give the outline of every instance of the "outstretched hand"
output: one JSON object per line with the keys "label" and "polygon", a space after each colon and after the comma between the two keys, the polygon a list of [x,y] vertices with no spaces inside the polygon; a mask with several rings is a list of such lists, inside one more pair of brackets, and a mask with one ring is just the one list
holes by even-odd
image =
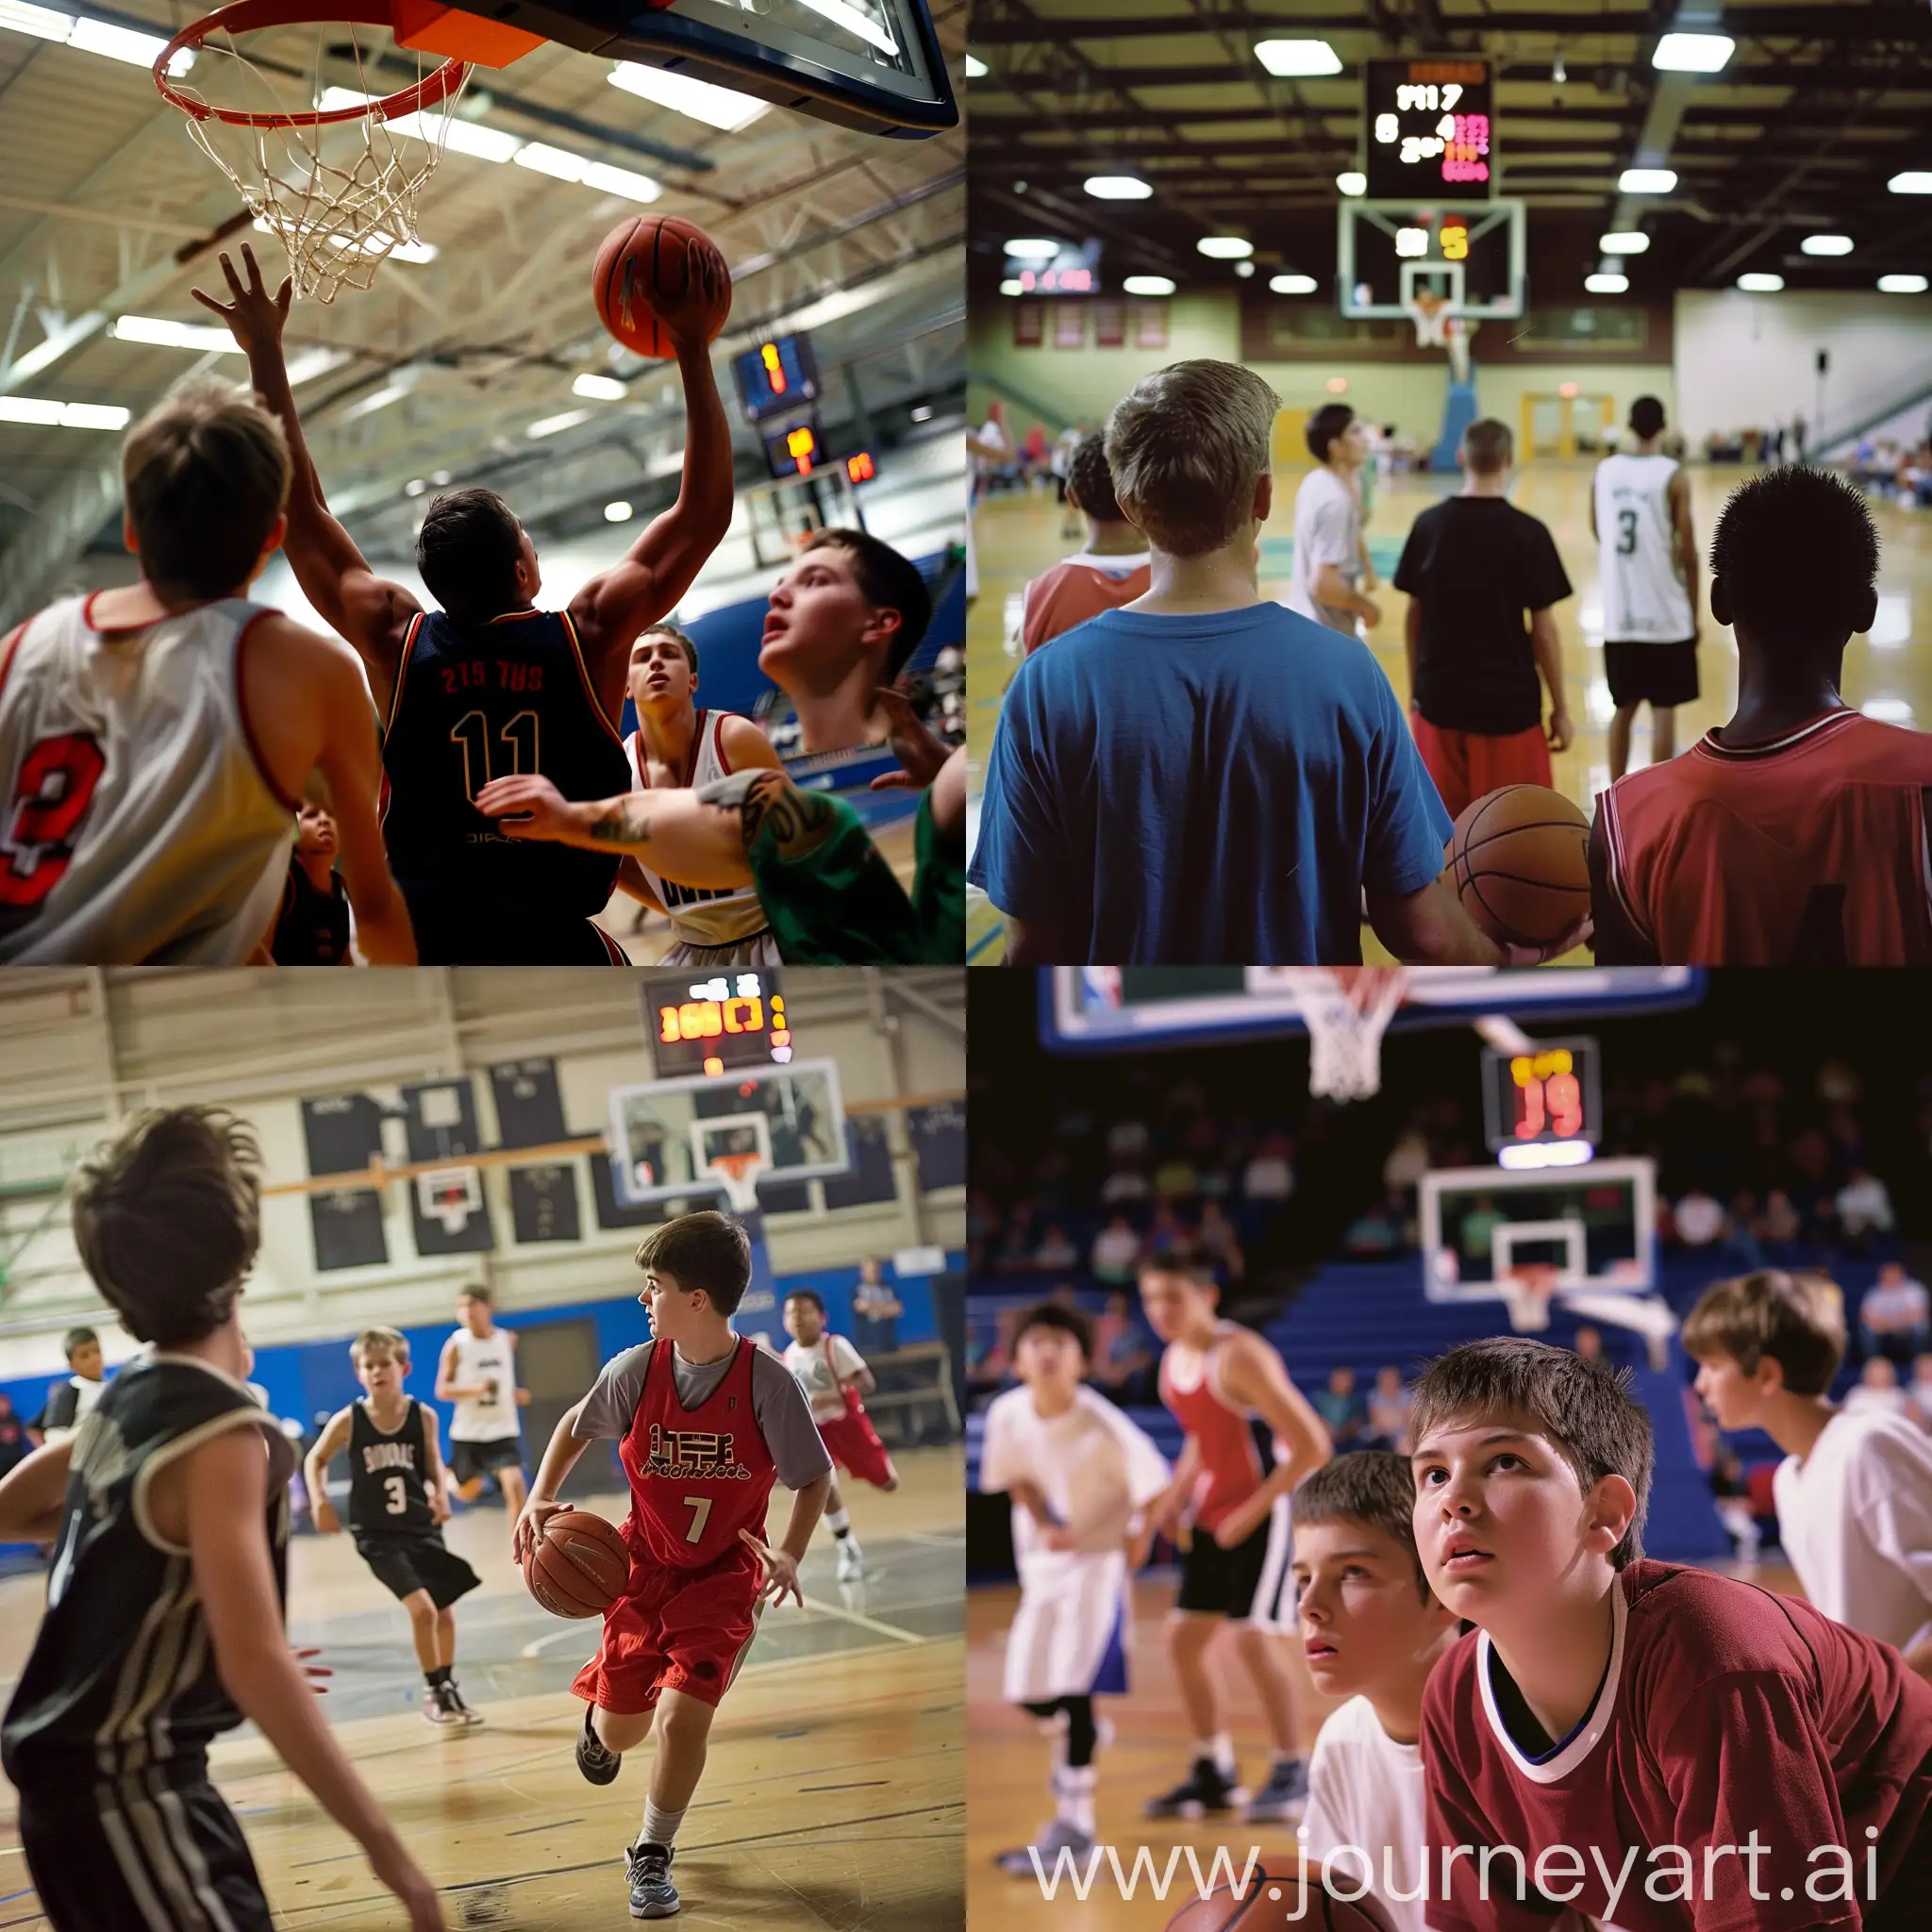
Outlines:
{"label": "outstretched hand", "polygon": [[746,1529],[740,1529],[740,1540],[758,1556],[765,1572],[759,1593],[764,1602],[781,1606],[789,1593],[803,1607],[805,1601],[799,1581],[797,1561],[784,1550],[771,1548]]}
{"label": "outstretched hand", "polygon": [[569,824],[570,806],[551,781],[537,774],[509,774],[491,781],[475,795],[475,808],[486,817],[499,821],[498,829],[508,838],[531,840],[556,840],[562,837]]}
{"label": "outstretched hand", "polygon": [[285,276],[273,297],[267,292],[251,245],[243,242],[241,253],[248,275],[245,285],[226,251],[220,253],[219,262],[234,302],[225,305],[197,287],[190,291],[196,301],[222,318],[241,348],[252,357],[258,348],[278,347],[292,298],[292,279]]}
{"label": "outstretched hand", "polygon": [[701,243],[688,237],[686,242],[687,277],[684,291],[674,299],[655,291],[650,297],[652,309],[675,346],[686,351],[703,351],[708,344],[712,324],[728,305],[729,275],[720,251],[708,242]]}
{"label": "outstretched hand", "polygon": [[872,790],[907,789],[924,791],[930,787],[953,750],[921,723],[907,696],[892,687],[878,687],[874,693],[874,702],[887,720],[888,743],[903,768],[900,772],[884,774],[872,781]]}

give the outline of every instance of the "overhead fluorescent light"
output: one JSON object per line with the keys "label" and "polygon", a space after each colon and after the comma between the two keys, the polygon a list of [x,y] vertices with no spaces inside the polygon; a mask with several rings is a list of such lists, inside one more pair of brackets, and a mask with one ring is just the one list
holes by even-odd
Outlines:
{"label": "overhead fluorescent light", "polygon": [[[431,109],[394,117],[386,124],[391,134],[415,139],[477,158],[499,164],[509,161],[525,143],[516,136],[482,123]],[[368,105],[375,96],[341,87],[325,88],[318,107],[324,111]]]}
{"label": "overhead fluorescent light", "polygon": [[1083,184],[1084,190],[1091,197],[1108,200],[1144,200],[1152,195],[1153,190],[1147,182],[1132,175],[1097,175],[1087,178]]}
{"label": "overhead fluorescent light", "polygon": [[1831,258],[1847,256],[1853,252],[1855,244],[1852,238],[1840,235],[1816,234],[1805,237],[1801,242],[1801,250],[1807,256]]}
{"label": "overhead fluorescent light", "polygon": [[1928,279],[1926,275],[1916,274],[1890,274],[1879,276],[1876,286],[1881,292],[1903,294],[1918,294],[1927,292]]}
{"label": "overhead fluorescent light", "polygon": [[990,71],[988,64],[969,52],[965,57],[965,72],[968,78],[984,77]]}
{"label": "overhead fluorescent light", "polygon": [[999,292],[1004,296],[1015,297],[1024,293],[1024,284],[1017,278],[1006,278],[999,283]]}
{"label": "overhead fluorescent light", "polygon": [[769,103],[726,88],[641,63],[618,62],[608,77],[611,84],[627,92],[723,131],[738,131],[769,112]]}
{"label": "overhead fluorescent light", "polygon": [[585,158],[544,142],[527,142],[519,146],[512,158],[516,165],[573,183],[582,182],[589,164]]}
{"label": "overhead fluorescent light", "polygon": [[609,401],[623,401],[627,394],[627,386],[616,378],[585,372],[576,376],[573,385],[573,393],[588,399]]}
{"label": "overhead fluorescent light", "polygon": [[548,437],[591,420],[594,412],[587,409],[576,409],[541,419],[528,425],[525,433],[527,438],[535,440]]}
{"label": "overhead fluorescent light", "polygon": [[931,420],[935,412],[931,405],[919,405],[910,410],[910,420],[915,423],[924,423]]}
{"label": "overhead fluorescent light", "polygon": [[287,364],[286,372],[291,387],[296,387],[346,364],[352,358],[347,351],[319,348],[301,353]]}
{"label": "overhead fluorescent light", "polygon": [[121,316],[109,325],[108,334],[119,340],[152,345],[185,348],[222,353],[243,353],[227,327],[186,324],[160,318],[139,316]]}
{"label": "overhead fluorescent light", "polygon": [[1737,277],[1737,288],[1751,292],[1774,292],[1782,291],[1785,286],[1784,278],[1780,275],[1766,273],[1744,273]]}
{"label": "overhead fluorescent light", "polygon": [[1707,74],[1720,73],[1727,64],[1735,48],[1735,40],[1722,34],[1700,32],[1669,32],[1661,37],[1653,57],[1653,66],[1659,71]]}
{"label": "overhead fluorescent light", "polygon": [[592,162],[586,168],[583,178],[584,185],[598,192],[623,196],[641,203],[655,202],[661,194],[660,185],[653,178],[630,170],[622,169],[601,162]]}
{"label": "overhead fluorescent light", "polygon": [[1272,291],[1279,294],[1296,296],[1316,293],[1319,285],[1315,277],[1300,274],[1282,274],[1271,278],[1269,286]]}
{"label": "overhead fluorescent light", "polygon": [[890,57],[896,57],[898,49],[894,41],[878,24],[843,0],[801,0],[812,11]]}
{"label": "overhead fluorescent light", "polygon": [[365,252],[372,254],[384,254],[388,259],[425,266],[436,259],[441,250],[434,244],[419,241],[414,242],[401,241],[386,247],[383,239],[372,237],[362,243]]}
{"label": "overhead fluorescent light", "polygon": [[1585,282],[1586,291],[1598,294],[1621,294],[1626,292],[1629,287],[1628,277],[1620,272],[1596,272],[1586,275]]}
{"label": "overhead fluorescent light", "polygon": [[1005,253],[1008,258],[1024,260],[1051,260],[1060,253],[1062,245],[1058,241],[1045,238],[1021,238],[1005,242]]}
{"label": "overhead fluorescent light", "polygon": [[[101,21],[16,0],[0,0],[0,28],[58,42],[129,64],[151,68],[167,43],[168,36],[147,35]],[[172,58],[168,71],[172,77],[188,72],[194,63],[193,50],[181,49]]]}
{"label": "overhead fluorescent light", "polygon": [[1245,259],[1236,261],[1234,271],[1238,277],[1250,278],[1255,275],[1255,266],[1252,260]]}
{"label": "overhead fluorescent light", "polygon": [[1667,194],[1674,191],[1677,181],[1677,175],[1670,169],[1628,168],[1622,173],[1619,182],[1620,192],[1628,194]]}
{"label": "overhead fluorescent light", "polygon": [[1602,252],[1608,255],[1632,256],[1646,253],[1650,246],[1649,235],[1636,231],[1616,231],[1601,235],[1599,246]]}
{"label": "overhead fluorescent light", "polygon": [[1253,256],[1254,250],[1252,242],[1243,238],[1232,236],[1208,236],[1200,239],[1196,243],[1199,254],[1213,259],[1244,260]]}
{"label": "overhead fluorescent light", "polygon": [[630,521],[634,513],[633,507],[629,501],[617,500],[607,504],[604,508],[603,514],[606,521],[612,524],[621,524]]}
{"label": "overhead fluorescent light", "polygon": [[1336,176],[1336,188],[1345,197],[1357,197],[1366,193],[1367,178],[1363,172],[1351,170],[1342,172]]}
{"label": "overhead fluorescent light", "polygon": [[340,421],[346,423],[375,412],[394,403],[409,393],[411,385],[406,381],[391,383],[357,401],[342,411]]}
{"label": "overhead fluorescent light", "polygon": [[1866,701],[1859,708],[1863,714],[1880,722],[1901,725],[1911,725],[1914,715],[1912,706],[1902,698],[1875,697]]}
{"label": "overhead fluorescent light", "polygon": [[72,403],[10,395],[0,395],[0,421],[40,426],[57,426],[102,430],[125,429],[132,413],[125,407]]}
{"label": "overhead fluorescent light", "polygon": [[1131,295],[1150,297],[1170,296],[1174,293],[1176,285],[1171,278],[1158,275],[1140,275],[1126,276],[1122,283],[1123,291]]}
{"label": "overhead fluorescent light", "polygon": [[1932,171],[1907,171],[1892,176],[1888,183],[1890,192],[1900,194],[1932,194]]}
{"label": "overhead fluorescent light", "polygon": [[425,478],[414,478],[407,481],[403,487],[403,493],[408,497],[414,498],[425,493],[429,486]]}
{"label": "overhead fluorescent light", "polygon": [[1309,38],[1273,39],[1256,43],[1254,50],[1257,59],[1270,74],[1278,77],[1315,77],[1337,75],[1342,71],[1342,61],[1326,40]]}

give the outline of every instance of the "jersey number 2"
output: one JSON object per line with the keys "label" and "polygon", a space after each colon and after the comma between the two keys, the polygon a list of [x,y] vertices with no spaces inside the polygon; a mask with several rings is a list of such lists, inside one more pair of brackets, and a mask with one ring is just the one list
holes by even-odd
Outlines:
{"label": "jersey number 2", "polygon": [[683,1506],[693,1511],[693,1521],[686,1541],[694,1545],[701,1541],[712,1505],[712,1499],[708,1497],[688,1497],[682,1499]]}
{"label": "jersey number 2", "polygon": [[105,768],[105,757],[93,736],[75,732],[48,738],[35,743],[20,766],[0,846],[0,907],[31,908],[40,905],[53,890],[71,864],[75,838],[87,812]]}
{"label": "jersey number 2", "polygon": [[407,1513],[408,1506],[408,1496],[404,1477],[399,1474],[391,1474],[384,1478],[384,1485],[387,1513],[395,1514]]}
{"label": "jersey number 2", "polygon": [[1619,530],[1617,547],[1617,554],[1621,556],[1632,556],[1636,553],[1638,534],[1638,513],[1633,509],[1625,508],[1618,512]]}
{"label": "jersey number 2", "polygon": [[462,715],[449,735],[462,750],[466,796],[473,805],[478,792],[495,777],[534,774],[540,770],[539,713],[532,709],[516,713],[502,726],[499,737],[508,748],[508,770],[492,771],[488,720],[480,708]]}

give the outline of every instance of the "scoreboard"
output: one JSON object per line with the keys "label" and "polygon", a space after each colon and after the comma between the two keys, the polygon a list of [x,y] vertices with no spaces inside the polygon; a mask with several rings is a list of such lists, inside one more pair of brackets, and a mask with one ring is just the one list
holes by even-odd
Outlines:
{"label": "scoreboard", "polygon": [[1579,1151],[1570,1158],[1587,1160],[1602,1132],[1598,1043],[1592,1039],[1538,1040],[1527,1054],[1512,1054],[1486,1048],[1483,1054],[1484,1106],[1488,1145],[1505,1157],[1510,1148],[1571,1146]]}
{"label": "scoreboard", "polygon": [[733,368],[745,420],[755,425],[785,412],[802,409],[820,399],[820,378],[809,336],[795,334],[777,337],[734,358]]}
{"label": "scoreboard", "polygon": [[1486,60],[1451,58],[1377,58],[1366,62],[1366,199],[1399,200],[1413,196],[1419,207],[1443,201],[1478,201],[1490,199],[1495,184],[1491,69]]}
{"label": "scoreboard", "polygon": [[789,1064],[794,1054],[778,973],[770,969],[731,969],[704,979],[686,974],[646,976],[641,991],[647,1033],[653,1043],[658,1079],[671,1079],[705,1074],[717,1075],[737,1068]]}

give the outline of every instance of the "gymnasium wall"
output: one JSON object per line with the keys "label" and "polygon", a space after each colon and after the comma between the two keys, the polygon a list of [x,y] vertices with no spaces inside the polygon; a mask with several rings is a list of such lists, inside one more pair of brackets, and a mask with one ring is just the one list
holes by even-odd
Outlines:
{"label": "gymnasium wall", "polygon": [[1879,413],[1932,387],[1932,296],[1883,296],[1871,292],[1798,292],[1754,295],[1734,289],[1721,291],[1681,291],[1675,297],[1675,351],[1685,432],[1694,447],[1706,434],[1790,421],[1794,412],[1807,418],[1814,449],[1819,426],[1815,355],[1822,348],[1831,356],[1824,391],[1824,424],[1827,431]]}

